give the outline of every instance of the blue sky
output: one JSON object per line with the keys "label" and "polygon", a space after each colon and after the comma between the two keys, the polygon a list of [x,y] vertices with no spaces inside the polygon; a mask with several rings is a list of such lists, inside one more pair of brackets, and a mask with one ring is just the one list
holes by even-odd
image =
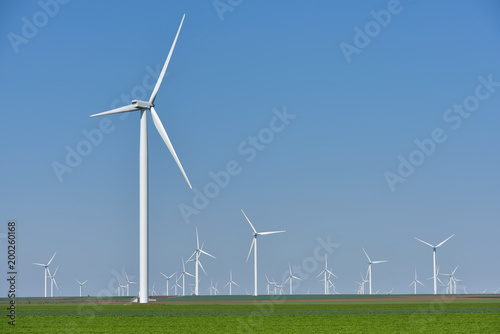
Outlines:
{"label": "blue sky", "polygon": [[[211,0],[200,3],[177,1],[128,1],[96,3],[73,0],[50,8],[37,2],[4,2],[0,5],[2,72],[0,86],[4,115],[1,125],[1,233],[5,233],[8,219],[18,221],[20,296],[43,295],[43,270],[31,263],[47,261],[58,250],[51,269],[60,266],[57,276],[61,295],[77,295],[78,286],[74,279],[89,280],[83,293],[104,294],[116,288],[116,275],[124,270],[138,281],[138,191],[139,115],[108,117],[107,132],[90,147],[85,133],[100,129],[101,120],[88,115],[149,97],[157,68],[163,65],[183,14],[187,15],[166,76],[156,99],[155,106],[194,188],[203,193],[212,180],[210,173],[224,170],[230,161],[238,162],[239,170],[208,204],[186,219],[178,208],[193,204],[194,191],[190,190],[153,125],[149,122],[150,186],[150,281],[160,293],[165,282],[158,272],[171,273],[181,270],[181,258],[192,254],[197,226],[206,249],[218,259],[201,259],[209,276],[201,276],[200,293],[207,293],[211,278],[225,285],[232,267],[234,280],[243,287],[232,290],[242,294],[253,289],[253,263],[245,261],[253,235],[240,210],[244,210],[259,231],[286,229],[287,233],[259,238],[259,291],[264,294],[266,274],[278,281],[291,263],[305,279],[294,293],[323,293],[322,283],[314,278],[323,266],[321,245],[330,240],[329,265],[339,277],[334,281],[340,293],[354,293],[359,275],[367,266],[362,246],[373,259],[390,261],[373,267],[373,290],[409,293],[415,267],[421,279],[432,276],[431,249],[412,238],[417,237],[435,244],[456,233],[437,253],[442,272],[450,272],[459,263],[457,274],[469,292],[500,288],[498,255],[499,150],[500,65],[499,61],[500,5],[494,1],[454,2],[453,6],[419,1],[289,1],[282,3],[263,1],[219,1],[232,9],[218,13]],[[88,150],[71,168],[66,161],[68,150]],[[251,137],[260,137],[254,160],[250,158]],[[273,119],[285,112],[291,115],[283,124]],[[53,164],[65,165],[71,172],[55,172]],[[432,292],[430,280],[420,291]],[[415,142],[427,143],[427,154]],[[460,114],[453,105],[464,105]],[[270,131],[272,122],[281,130]]]}

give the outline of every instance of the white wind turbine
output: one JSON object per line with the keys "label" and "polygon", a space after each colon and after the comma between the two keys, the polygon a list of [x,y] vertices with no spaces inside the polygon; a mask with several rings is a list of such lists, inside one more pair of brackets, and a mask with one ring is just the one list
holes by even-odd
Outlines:
{"label": "white wind turbine", "polygon": [[175,279],[174,289],[174,293],[177,297],[178,296],[177,291],[178,286],[179,288],[183,288],[178,284],[178,280],[177,273],[175,273],[176,278]]}
{"label": "white wind turbine", "polygon": [[54,253],[54,254],[47,264],[34,263],[32,264],[44,267],[44,297],[47,297],[47,278],[48,274],[50,275],[48,268],[48,267],[54,258],[57,252]]}
{"label": "white wind turbine", "polygon": [[197,242],[196,247],[194,252],[186,262],[194,261],[195,263],[195,295],[198,295],[199,289],[199,271],[198,267],[201,267],[206,276],[206,273],[200,261],[199,260],[200,254],[204,254],[213,258],[216,259],[216,257],[210,254],[203,250],[203,244],[201,248],[200,248],[199,244],[199,240],[197,228],[196,229],[196,240]]}
{"label": "white wind turbine", "polygon": [[454,236],[454,234],[449,237],[437,245],[435,246],[420,239],[416,238],[415,239],[433,248],[433,270],[434,290],[434,294],[437,294],[437,270],[436,272],[437,264],[437,260],[436,249],[442,245],[452,237]]}
{"label": "white wind turbine", "polygon": [[81,296],[82,298],[82,286],[89,280],[85,280],[84,282],[77,281],[79,280],[75,279],[79,285],[80,298]]}
{"label": "white wind turbine", "polygon": [[423,286],[424,286],[424,284],[420,282],[417,278],[417,272],[415,268],[415,277],[411,284],[408,286],[414,285],[414,293],[416,296],[417,292],[417,284],[419,284]]}
{"label": "white wind turbine", "polygon": [[130,284],[138,284],[135,282],[130,281],[128,276],[126,272],[125,273],[127,284],[126,283],[127,296],[129,296],[129,288]]}
{"label": "white wind turbine", "polygon": [[169,296],[169,279],[173,277],[175,274],[176,276],[176,272],[173,274],[169,276],[165,275],[164,273],[160,272],[160,274],[164,276],[166,279],[166,296]]}
{"label": "white wind turbine", "polygon": [[[271,285],[275,285],[277,283],[273,281],[269,281],[268,277],[266,276],[268,275],[265,275],[267,283],[266,289],[267,291],[267,295],[270,295],[270,287]],[[274,288],[274,294],[276,294],[276,288]]]}
{"label": "white wind turbine", "polygon": [[329,294],[329,287],[328,283],[327,274],[334,276],[335,278],[339,278],[337,276],[330,271],[327,267],[327,254],[325,254],[325,269],[319,273],[316,277],[317,278],[323,274],[324,275],[324,279],[322,281],[324,280],[325,290],[324,289],[325,295]]}
{"label": "white wind turbine", "polygon": [[56,272],[57,274],[58,267],[56,267],[56,269],[54,273],[54,274],[51,275],[49,269],[48,272],[50,279],[51,293],[51,297],[53,297],[53,287],[54,283],[55,285],[58,290],[57,282],[56,284],[55,278]]}
{"label": "white wind turbine", "polygon": [[182,257],[182,266],[183,270],[179,278],[179,280],[182,276],[182,294],[184,297],[185,293],[185,276],[187,275],[192,277],[196,277],[195,276],[187,272],[185,268],[185,263]]}
{"label": "white wind turbine", "polygon": [[247,258],[247,263],[253,247],[254,249],[254,296],[258,296],[257,289],[257,237],[260,235],[266,235],[285,232],[285,230],[278,231],[264,232],[257,232],[252,224],[244,212],[241,210],[246,219],[250,225],[253,231],[253,236],[254,236]]}
{"label": "white wind turbine", "polygon": [[232,284],[233,284],[239,287],[239,285],[235,282],[233,281],[232,276],[232,271],[230,268],[230,279],[225,286],[225,287],[229,285],[229,291],[231,296],[232,294],[232,290],[231,288]]}
{"label": "white wind turbine", "polygon": [[302,281],[302,279],[298,277],[293,275],[292,272],[290,264],[289,265],[289,275],[284,282],[284,284],[288,281],[290,281],[290,295],[292,295],[292,280],[295,279]]}
{"label": "white wind turbine", "polygon": [[447,290],[449,293],[450,294],[456,294],[456,282],[462,280],[460,280],[455,277],[455,273],[457,270],[459,266],[457,265],[451,274],[447,274],[443,273],[439,275],[447,276],[449,277],[449,281],[447,286]]}
{"label": "white wind turbine", "polygon": [[148,303],[149,298],[148,293],[148,238],[149,234],[148,229],[149,218],[148,209],[148,146],[147,123],[147,111],[150,111],[155,126],[175,160],[186,180],[190,188],[192,188],[190,183],[177,156],[169,138],[160,120],[154,107],[154,102],[161,84],[178,38],[185,16],[184,14],[171,48],[149,101],[143,101],[135,100],[129,105],[93,115],[90,117],[121,113],[135,111],[140,111],[141,115],[140,120],[140,213],[140,270],[139,303]]}
{"label": "white wind turbine", "polygon": [[368,268],[369,293],[371,296],[372,292],[372,273],[371,268],[372,264],[375,264],[388,262],[387,260],[377,261],[371,261],[371,260],[363,247],[362,249],[366,256],[368,260],[369,265]]}
{"label": "white wind turbine", "polygon": [[155,283],[154,281],[151,290],[150,288],[151,296],[153,296],[157,295],[156,291],[155,290]]}

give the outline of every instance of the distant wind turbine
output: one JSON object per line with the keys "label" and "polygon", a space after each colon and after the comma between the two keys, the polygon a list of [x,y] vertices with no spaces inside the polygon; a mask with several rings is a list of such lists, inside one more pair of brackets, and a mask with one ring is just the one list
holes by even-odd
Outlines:
{"label": "distant wind turbine", "polygon": [[302,279],[298,277],[293,275],[292,272],[290,264],[289,265],[289,275],[286,279],[284,283],[286,283],[288,280],[290,283],[290,295],[292,295],[293,294],[292,289],[292,280],[295,279],[302,281]]}
{"label": "distant wind turbine", "polygon": [[415,268],[415,277],[411,284],[409,284],[411,285],[409,286],[414,285],[414,293],[416,296],[417,292],[417,284],[419,284],[423,286],[424,286],[424,284],[420,282],[417,278],[417,272]]}
{"label": "distant wind turbine", "polygon": [[51,275],[49,270],[49,275],[51,283],[50,286],[51,284],[51,297],[53,297],[53,287],[54,283],[56,287],[58,290],[58,288],[57,284],[55,280],[55,276],[59,267],[56,267],[56,268],[55,272]]}
{"label": "distant wind turbine", "polygon": [[254,251],[254,296],[258,296],[257,287],[257,237],[260,235],[266,235],[285,232],[285,230],[278,231],[264,232],[257,232],[252,224],[244,212],[241,210],[246,219],[250,225],[253,231],[253,235],[254,237],[247,258],[247,263],[253,247]]}
{"label": "distant wind turbine", "polygon": [[330,275],[334,276],[335,278],[339,278],[329,270],[327,266],[327,254],[325,254],[325,269],[319,273],[316,277],[317,278],[323,274],[324,275],[324,279],[322,281],[324,280],[324,291],[325,295],[329,294],[329,288],[327,274]]}
{"label": "distant wind turbine", "polygon": [[160,272],[160,274],[164,276],[166,279],[166,296],[169,296],[169,279],[173,277],[175,274],[176,276],[176,272],[173,274],[169,276],[165,275],[164,273]]}
{"label": "distant wind turbine", "polygon": [[232,271],[230,268],[230,279],[225,286],[225,287],[229,285],[229,292],[231,296],[232,294],[232,290],[231,288],[232,284],[233,284],[239,287],[239,285],[235,282],[233,281],[232,276]]}
{"label": "distant wind turbine", "polygon": [[50,274],[48,270],[48,267],[54,258],[57,252],[54,253],[54,254],[47,264],[34,263],[32,264],[44,267],[44,297],[47,297],[47,276]]}
{"label": "distant wind turbine", "polygon": [[442,245],[447,241],[454,236],[454,234],[449,237],[437,245],[435,246],[420,239],[416,238],[415,239],[433,248],[433,270],[434,288],[434,294],[437,294],[437,270],[436,272],[437,264],[437,260],[436,249]]}
{"label": "distant wind turbine", "polygon": [[200,248],[199,242],[198,231],[196,227],[196,247],[194,252],[191,256],[186,262],[194,261],[195,263],[195,295],[198,295],[199,291],[199,271],[198,267],[201,267],[206,276],[206,273],[199,259],[200,255],[204,254],[213,258],[216,259],[216,257],[208,253],[202,249],[203,245]]}
{"label": "distant wind turbine", "polygon": [[127,296],[129,296],[129,288],[130,284],[138,284],[135,282],[130,281],[128,276],[126,272],[125,273],[126,279],[127,285],[126,283]]}
{"label": "distant wind turbine", "polygon": [[187,275],[192,277],[196,277],[195,276],[187,272],[185,268],[185,263],[182,257],[182,266],[183,270],[179,278],[179,280],[182,276],[182,294],[184,297],[185,293],[185,276]]}
{"label": "distant wind turbine", "polygon": [[[377,261],[372,261],[369,257],[364,248],[362,248],[368,260],[369,265],[368,267],[368,271],[369,289],[369,293],[371,296],[372,292],[372,272],[371,268],[372,264],[375,264],[388,262],[387,260]],[[377,291],[378,293],[378,290]]]}
{"label": "distant wind turbine", "polygon": [[79,285],[79,289],[80,297],[82,297],[82,286],[89,280],[85,280],[84,282],[81,282],[76,279],[75,279],[76,281]]}
{"label": "distant wind turbine", "polygon": [[139,258],[140,266],[140,272],[139,303],[148,303],[149,298],[148,293],[148,248],[148,239],[149,235],[148,226],[149,221],[148,206],[148,145],[147,122],[147,111],[149,110],[156,128],[175,160],[178,166],[185,178],[190,188],[192,188],[190,183],[159,117],[154,107],[154,103],[177,41],[185,16],[184,15],[181,22],[167,58],[151,95],[149,101],[145,101],[133,100],[129,105],[93,115],[90,117],[136,111],[140,111],[141,115],[140,120],[140,198],[140,231],[139,235],[140,241],[140,254]]}

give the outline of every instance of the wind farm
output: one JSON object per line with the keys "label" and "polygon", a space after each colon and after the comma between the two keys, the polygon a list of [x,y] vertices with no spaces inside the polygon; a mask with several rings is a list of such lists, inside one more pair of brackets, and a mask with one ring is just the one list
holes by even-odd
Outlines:
{"label": "wind farm", "polygon": [[[314,332],[391,333],[496,333],[500,311],[500,266],[498,260],[500,163],[498,130],[494,127],[500,119],[500,75],[497,71],[500,52],[499,7],[495,2],[424,3],[420,2],[316,2],[257,2],[218,0],[207,2],[86,2],[46,0],[5,5],[0,87],[3,94],[1,200],[0,244],[4,270],[2,306],[6,312],[0,331],[63,333],[211,332],[216,333]],[[456,25],[456,17],[467,17],[470,24]]]}

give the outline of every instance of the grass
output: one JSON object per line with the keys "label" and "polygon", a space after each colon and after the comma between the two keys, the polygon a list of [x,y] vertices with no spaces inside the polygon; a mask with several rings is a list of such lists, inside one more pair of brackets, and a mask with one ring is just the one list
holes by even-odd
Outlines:
{"label": "grass", "polygon": [[[25,300],[20,300],[17,309],[16,329],[8,328],[6,316],[0,325],[0,333],[14,332],[19,333],[338,333],[500,333],[500,298],[492,298],[460,300],[408,301],[400,296],[390,296],[388,301],[357,300],[353,298],[349,302],[315,301],[305,301],[312,297],[294,296],[286,301],[282,299],[249,301],[251,297],[227,297],[187,297],[171,299],[146,305],[128,304],[123,298],[120,303],[110,303],[104,299],[90,303],[84,303],[85,299],[74,298],[61,300],[57,303],[45,303],[47,299],[33,300],[28,305]],[[249,300],[245,302],[234,302],[241,299]],[[3,307],[7,303],[0,301]]]}

